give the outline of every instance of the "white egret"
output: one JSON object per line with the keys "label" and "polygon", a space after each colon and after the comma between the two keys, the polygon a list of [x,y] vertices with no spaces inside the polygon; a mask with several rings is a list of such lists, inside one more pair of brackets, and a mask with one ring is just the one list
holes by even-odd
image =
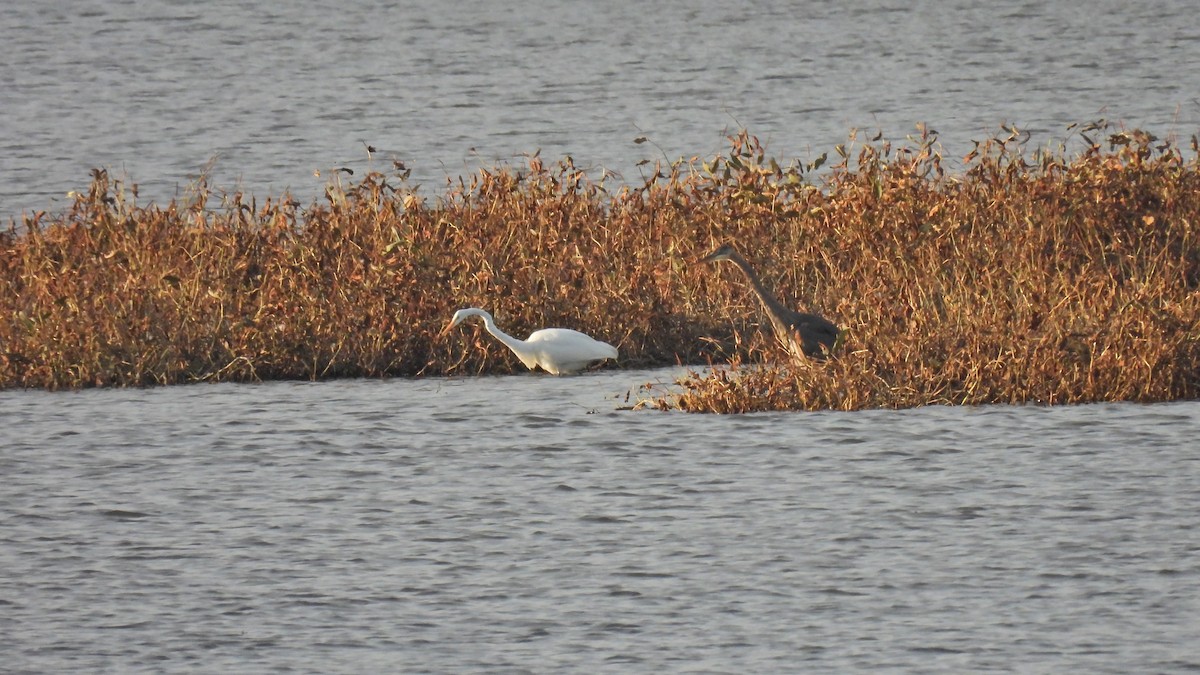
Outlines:
{"label": "white egret", "polygon": [[701,262],[713,262],[726,259],[738,266],[747,278],[766,311],[779,341],[794,354],[799,355],[798,351],[809,357],[822,358],[835,347],[839,331],[837,326],[819,315],[799,312],[786,308],[766,289],[749,263],[729,244],[725,244],[703,258]]}
{"label": "white egret", "polygon": [[548,328],[535,331],[524,341],[509,335],[497,327],[492,316],[487,311],[477,308],[467,308],[456,311],[444,334],[470,316],[482,317],[488,332],[507,346],[531,370],[539,366],[544,370],[555,375],[577,372],[596,362],[618,358],[617,348],[575,330],[562,328]]}

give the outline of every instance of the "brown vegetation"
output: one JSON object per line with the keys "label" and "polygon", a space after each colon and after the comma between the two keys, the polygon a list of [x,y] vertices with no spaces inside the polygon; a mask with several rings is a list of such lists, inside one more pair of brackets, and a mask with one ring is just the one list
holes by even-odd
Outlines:
{"label": "brown vegetation", "polygon": [[[34,214],[0,234],[0,387],[133,386],[197,381],[515,372],[524,367],[478,328],[436,337],[456,308],[485,307],[515,336],[546,326],[571,326],[618,346],[623,367],[731,361],[738,365],[685,376],[681,391],[645,401],[652,406],[701,411],[890,407],[937,403],[1142,401],[1196,398],[1200,383],[1200,173],[1193,138],[1191,157],[1143,132],[1091,126],[1083,130],[1081,152],[1024,149],[1017,133],[979,143],[959,174],[945,174],[935,140],[926,134],[897,149],[876,139],[815,176],[818,163],[780,167],[748,133],[735,137],[726,156],[661,166],[640,185],[593,179],[566,160],[550,167],[533,157],[521,168],[483,171],[430,200],[399,178],[372,173],[349,187],[331,183],[325,200],[303,209],[289,197],[263,203],[236,193],[219,200],[201,183],[188,197],[162,206],[136,204],[136,190],[98,171],[89,190],[61,215]],[[733,269],[688,264],[725,240],[734,240],[787,306],[824,315],[846,330],[834,359],[792,362],[776,344],[752,295]]]}

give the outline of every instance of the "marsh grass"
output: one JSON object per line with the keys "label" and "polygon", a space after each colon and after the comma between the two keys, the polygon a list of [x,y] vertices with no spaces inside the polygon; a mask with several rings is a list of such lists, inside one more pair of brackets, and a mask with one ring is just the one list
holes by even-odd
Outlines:
{"label": "marsh grass", "polygon": [[[659,165],[635,185],[591,177],[568,160],[546,165],[535,155],[519,168],[501,167],[456,180],[431,199],[399,177],[372,172],[352,184],[330,183],[325,199],[303,208],[288,196],[259,203],[240,194],[218,196],[201,182],[186,197],[163,206],[138,206],[136,190],[98,170],[88,191],[60,215],[33,214],[0,235],[0,386],[9,387],[135,386],[196,381],[508,373],[524,368],[505,349],[474,325],[438,337],[455,308],[486,307],[504,330],[519,336],[546,325],[575,327],[619,347],[622,367],[731,362],[735,365],[684,376],[680,392],[652,394],[642,404],[693,411],[890,407],[1001,402],[1154,401],[1196,397],[1200,378],[1200,244],[1200,180],[1193,137],[1189,154],[1144,132],[1094,124],[1080,129],[1083,150],[1027,149],[1016,129],[977,144],[958,173],[946,173],[935,136],[926,132],[897,147],[879,139],[836,152],[833,163],[780,166],[748,132],[736,135],[724,155]],[[750,290],[732,267],[691,264],[721,242],[734,240],[787,306],[820,313],[846,329],[835,359],[795,363],[777,346]]]}

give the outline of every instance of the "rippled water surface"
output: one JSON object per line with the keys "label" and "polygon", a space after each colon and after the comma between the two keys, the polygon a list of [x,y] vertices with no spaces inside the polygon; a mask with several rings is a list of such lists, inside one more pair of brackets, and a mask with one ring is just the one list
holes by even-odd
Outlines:
{"label": "rippled water surface", "polygon": [[671,371],[607,372],[564,378],[544,376],[180,386],[146,391],[0,392],[0,636],[7,672],[186,671],[225,672],[830,672],[896,670],[931,672],[1168,672],[1200,669],[1200,531],[1195,524],[1200,491],[1200,403],[1058,407],[927,408],[907,411],[711,416],[620,410],[632,386],[671,379]]}
{"label": "rippled water surface", "polygon": [[[392,157],[402,159],[425,188],[440,193],[444,179],[540,150],[551,160],[570,153],[580,166],[615,170],[632,183],[639,180],[638,161],[714,155],[727,147],[724,134],[742,125],[769,141],[772,156],[810,160],[847,140],[851,128],[901,141],[921,121],[941,132],[949,157],[960,157],[1007,121],[1033,132],[1036,145],[1064,137],[1070,124],[1104,117],[1186,140],[1200,128],[1200,32],[1193,3],[1182,0],[1067,2],[969,0],[929,3],[876,0],[831,3],[755,2],[565,2],[558,0],[470,4],[383,0],[345,3],[148,0],[13,0],[0,4],[0,217],[65,206],[67,192],[86,188],[91,167],[105,167],[142,185],[142,200],[172,198],[206,168],[217,187],[245,189],[261,201],[289,188],[306,203],[317,196],[335,168],[390,170]],[[379,149],[374,161],[367,162],[366,143]]]}

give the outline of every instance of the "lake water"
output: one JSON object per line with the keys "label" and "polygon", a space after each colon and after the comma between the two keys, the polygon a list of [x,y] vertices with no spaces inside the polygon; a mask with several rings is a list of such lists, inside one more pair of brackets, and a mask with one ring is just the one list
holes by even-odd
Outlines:
{"label": "lake water", "polygon": [[[192,386],[134,391],[0,392],[0,670],[7,672],[949,672],[1167,672],[1200,670],[1200,531],[1198,527],[1200,404],[956,408],[704,417],[618,409],[643,381],[670,382],[675,371],[609,371],[585,375]],[[1200,24],[1190,3],[880,2],[341,3],[148,0],[98,3],[20,0],[0,4],[0,218],[64,206],[96,166],[132,177],[145,201],[174,197],[208,164],[212,183],[265,198],[288,188],[304,201],[316,197],[335,167],[388,170],[400,158],[431,193],[447,178],[534,152],[637,180],[640,160],[721,153],[724,134],[742,124],[768,141],[773,156],[812,159],[860,128],[898,140],[923,121],[939,131],[949,154],[962,154],[1006,121],[1031,131],[1036,145],[1068,137],[1067,125],[1104,117],[1186,140],[1200,124]]]}
{"label": "lake water", "polygon": [[[569,153],[579,166],[618,171],[625,180],[638,181],[638,161],[718,154],[726,149],[725,134],[742,125],[765,139],[774,157],[810,160],[847,140],[854,127],[900,141],[922,121],[941,133],[948,155],[959,157],[1007,121],[1032,132],[1035,145],[1068,136],[1067,125],[1106,118],[1186,140],[1200,128],[1200,21],[1188,0],[1066,2],[853,0],[839,3],[667,1],[574,3],[557,0],[471,4],[381,0],[346,3],[253,1],[117,0],[101,3],[58,0],[13,0],[0,4],[0,92],[0,219],[35,210],[63,208],[68,192],[86,187],[92,167],[105,167],[140,184],[143,202],[174,197],[208,165],[212,184],[266,198],[289,188],[306,203],[318,196],[335,168],[390,170],[393,157],[404,161],[427,193],[441,193],[445,179],[537,151],[553,161]],[[369,162],[365,143],[379,150]]]}
{"label": "lake water", "polygon": [[447,379],[203,385],[73,393],[0,392],[0,570],[0,642],[5,672],[707,672],[1168,672],[1200,669],[1200,529],[1195,526],[1200,479],[1200,403],[1058,407],[934,407],[905,411],[709,416],[625,410],[625,395],[645,382],[670,382],[676,370]]}

